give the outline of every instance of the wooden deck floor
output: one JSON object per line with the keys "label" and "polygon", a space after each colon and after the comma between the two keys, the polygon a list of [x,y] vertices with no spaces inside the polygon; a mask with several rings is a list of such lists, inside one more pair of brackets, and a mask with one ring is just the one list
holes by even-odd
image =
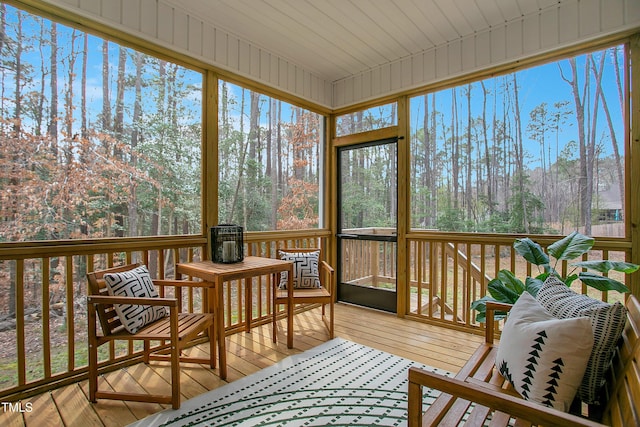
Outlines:
{"label": "wooden deck floor", "polygon": [[[481,341],[482,337],[397,318],[393,315],[337,303],[335,332],[337,337],[344,338],[431,366],[455,372],[464,364]],[[22,401],[18,411],[3,404],[3,411],[0,415],[0,426],[83,426],[123,426],[164,409],[164,405],[144,403],[100,400],[95,405],[87,401],[88,383],[84,381]],[[227,338],[228,356],[228,382],[233,381],[273,364],[289,355],[302,352],[327,340],[329,336],[320,320],[319,309],[296,315],[294,349],[288,350],[282,327],[287,328],[283,320],[280,325],[278,343],[274,345],[271,338],[270,325],[253,329],[250,333],[238,333]],[[169,377],[169,366],[155,363],[148,366],[141,364],[105,375],[109,384],[120,389],[156,391],[167,392],[169,386],[165,379]],[[182,369],[181,388],[183,401],[225,384],[218,376],[218,371],[195,365],[185,364]],[[190,350],[196,352],[205,352],[201,347]]]}

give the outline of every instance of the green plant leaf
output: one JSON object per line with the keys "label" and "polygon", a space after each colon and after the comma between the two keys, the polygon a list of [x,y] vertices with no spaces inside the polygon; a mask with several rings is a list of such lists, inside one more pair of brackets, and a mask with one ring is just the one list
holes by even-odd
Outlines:
{"label": "green plant leaf", "polygon": [[501,281],[504,286],[511,290],[519,295],[524,291],[525,287],[524,283],[518,278],[514,274],[514,273],[509,270],[504,269],[499,272],[497,278]]}
{"label": "green plant leaf", "polygon": [[534,277],[534,279],[539,280],[537,281],[543,282],[552,274],[558,275],[555,270],[556,269],[551,269],[549,270],[551,271],[542,273]]}
{"label": "green plant leaf", "polygon": [[582,267],[602,273],[606,273],[611,270],[622,272],[628,274],[637,271],[640,266],[631,263],[603,260],[592,260],[579,262],[572,264],[575,266]]}
{"label": "green plant leaf", "polygon": [[485,296],[480,299],[475,301],[471,305],[471,309],[477,311],[476,317],[476,321],[482,323],[486,322],[486,301],[495,301],[495,299],[489,296]]}
{"label": "green plant leaf", "polygon": [[525,260],[534,265],[541,266],[549,265],[549,258],[547,254],[543,251],[540,245],[529,238],[524,238],[520,239],[516,239],[513,246],[517,253],[522,256]]}
{"label": "green plant leaf", "polygon": [[538,278],[527,277],[525,280],[525,291],[526,291],[530,294],[535,297],[542,286],[544,282],[545,281]]}
{"label": "green plant leaf", "polygon": [[473,302],[472,303],[470,308],[473,310],[476,310],[480,312],[485,312],[486,310],[486,302],[489,301],[496,301],[495,299],[489,296],[485,296],[480,299]]}
{"label": "green plant leaf", "polygon": [[622,293],[626,293],[630,292],[629,288],[624,284],[618,281],[611,278],[588,272],[579,272],[579,279],[585,284],[598,290],[603,291],[617,291]]}
{"label": "green plant leaf", "polygon": [[[485,296],[480,299],[473,302],[471,308],[477,311],[476,317],[476,321],[482,323],[486,322],[486,303],[489,301],[496,301],[495,299],[489,296]],[[500,311],[494,311],[494,320],[499,320],[505,318],[508,313]]]}
{"label": "green plant leaf", "polygon": [[565,283],[566,285],[566,286],[570,287],[573,282],[579,278],[578,274],[575,274],[575,273],[563,279],[562,277],[558,276],[559,280]]}
{"label": "green plant leaf", "polygon": [[498,302],[515,303],[521,294],[511,289],[507,286],[499,279],[494,279],[488,283],[488,290],[491,296],[495,298]]}
{"label": "green plant leaf", "polygon": [[595,239],[574,231],[570,234],[562,239],[551,244],[547,249],[549,254],[558,260],[571,260],[576,258],[589,251],[594,246]]}

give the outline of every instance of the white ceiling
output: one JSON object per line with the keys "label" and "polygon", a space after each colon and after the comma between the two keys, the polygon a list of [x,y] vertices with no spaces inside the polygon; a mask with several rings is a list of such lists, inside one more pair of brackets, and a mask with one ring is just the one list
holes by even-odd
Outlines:
{"label": "white ceiling", "polygon": [[531,14],[536,14],[550,7],[557,7],[559,3],[573,3],[578,0],[165,0],[168,4],[200,18],[216,27],[281,57],[330,82],[334,82],[433,48]]}

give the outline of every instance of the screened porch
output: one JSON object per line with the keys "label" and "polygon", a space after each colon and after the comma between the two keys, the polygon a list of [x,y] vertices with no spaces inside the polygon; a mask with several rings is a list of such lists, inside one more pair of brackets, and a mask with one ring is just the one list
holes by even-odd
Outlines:
{"label": "screened porch", "polygon": [[[635,0],[392,1],[375,3],[367,15],[359,2],[268,1],[142,0],[1,0],[2,94],[0,104],[0,375],[1,425],[126,425],[170,406],[130,402],[88,402],[87,272],[135,262],[146,264],[155,279],[181,279],[175,264],[211,259],[210,227],[227,222],[244,226],[244,255],[275,258],[282,248],[322,248],[322,256],[336,271],[336,336],[451,372],[457,372],[481,341],[485,328],[472,304],[488,294],[488,284],[506,269],[521,279],[541,273],[514,250],[514,240],[531,236],[544,249],[575,229],[596,238],[594,247],[580,259],[640,263],[640,155],[640,93],[636,89],[640,75],[640,8]],[[229,376],[224,382],[215,368],[182,367],[183,402],[329,340],[316,305],[296,307],[293,349],[286,347],[286,310],[273,308],[269,276],[224,282],[222,301]],[[142,344],[121,342],[100,350],[98,363],[107,383],[152,392],[167,385],[168,367],[142,364]],[[194,289],[175,296],[183,313],[203,313],[205,290]],[[573,290],[607,302],[624,300],[624,293],[593,288],[574,281]],[[640,276],[610,273],[635,295],[640,295]],[[371,293],[388,303],[383,307],[352,302],[351,293]],[[574,272],[570,260],[559,260],[556,269],[565,276]],[[273,345],[269,322],[278,318],[278,343]],[[203,342],[187,351],[196,354],[207,353]]]}

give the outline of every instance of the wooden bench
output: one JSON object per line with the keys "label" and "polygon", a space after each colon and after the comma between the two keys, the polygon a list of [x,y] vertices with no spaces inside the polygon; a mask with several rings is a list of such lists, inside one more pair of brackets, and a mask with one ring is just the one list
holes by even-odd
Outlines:
{"label": "wooden bench", "polygon": [[[523,399],[513,391],[494,366],[497,348],[494,344],[494,311],[509,311],[509,304],[487,303],[487,317],[485,341],[456,375],[452,378],[410,367],[408,406],[409,426],[455,426],[467,415],[466,426],[483,425],[490,416],[490,426],[505,426],[515,418],[515,425],[575,426],[599,426],[606,425],[623,427],[640,425],[640,304],[635,296],[630,296],[627,301],[627,323],[615,354],[603,391],[606,402],[597,421],[566,413]],[[440,390],[441,394],[423,414],[422,405],[423,387]]]}

